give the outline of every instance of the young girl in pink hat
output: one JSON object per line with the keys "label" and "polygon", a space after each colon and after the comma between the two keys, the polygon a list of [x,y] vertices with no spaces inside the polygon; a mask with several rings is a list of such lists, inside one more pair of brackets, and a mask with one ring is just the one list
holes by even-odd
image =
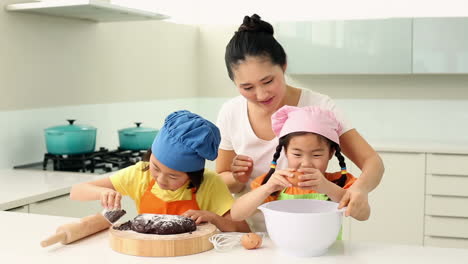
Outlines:
{"label": "young girl in pink hat", "polygon": [[[339,137],[342,127],[331,111],[316,107],[304,107],[284,106],[272,115],[272,127],[275,134],[279,139],[279,143],[273,156],[269,172],[256,178],[251,184],[251,191],[238,199],[234,204],[231,210],[232,219],[243,220],[254,214],[257,207],[263,203],[275,200],[296,199],[311,199],[328,200],[339,202],[347,189],[355,182],[356,178],[346,171],[346,164],[339,145]],[[335,155],[340,163],[341,171],[330,173],[326,172],[329,161]],[[288,168],[276,168],[276,161],[280,156],[283,149],[288,162]],[[355,219],[360,220],[367,220],[370,214],[370,208],[368,203],[366,207]],[[302,173],[298,178],[297,186],[293,186],[287,177],[294,177],[296,171]]]}

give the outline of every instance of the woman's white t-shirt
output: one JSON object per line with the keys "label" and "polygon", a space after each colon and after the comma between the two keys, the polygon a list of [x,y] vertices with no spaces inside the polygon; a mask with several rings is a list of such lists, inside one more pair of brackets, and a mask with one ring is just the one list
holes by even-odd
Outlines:
{"label": "woman's white t-shirt", "polygon": [[[268,172],[276,148],[278,144],[278,138],[268,141],[258,138],[255,134],[250,124],[247,109],[247,100],[242,96],[238,96],[223,104],[218,116],[217,125],[220,129],[221,137],[220,149],[227,150],[232,150],[238,155],[245,155],[253,158],[254,167],[251,176],[251,180],[263,174]],[[312,106],[318,106],[334,112],[337,120],[341,122],[343,127],[342,134],[352,129],[351,125],[346,119],[343,114],[336,106],[332,99],[325,95],[302,88],[299,101],[297,107]],[[277,168],[287,168],[287,161],[284,157],[284,151],[277,162]],[[250,181],[247,185],[247,189],[250,189]]]}

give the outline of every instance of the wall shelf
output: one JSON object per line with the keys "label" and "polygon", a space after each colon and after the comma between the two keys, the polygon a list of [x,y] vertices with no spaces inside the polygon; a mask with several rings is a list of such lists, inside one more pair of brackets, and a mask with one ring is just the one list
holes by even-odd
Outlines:
{"label": "wall shelf", "polygon": [[169,18],[167,16],[149,11],[126,7],[119,5],[113,4],[108,1],[100,0],[48,0],[46,1],[12,4],[5,6],[7,11],[31,13],[45,15],[54,16],[77,19],[89,20],[97,22],[133,21],[138,20],[159,20]]}

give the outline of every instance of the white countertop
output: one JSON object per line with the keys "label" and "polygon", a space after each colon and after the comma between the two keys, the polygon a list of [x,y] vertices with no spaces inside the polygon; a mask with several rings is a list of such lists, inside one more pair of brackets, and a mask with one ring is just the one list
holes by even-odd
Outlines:
{"label": "white countertop", "polygon": [[113,251],[108,244],[108,230],[68,245],[55,244],[45,249],[39,246],[40,241],[55,233],[55,229],[62,224],[78,221],[78,219],[72,218],[9,212],[0,212],[0,233],[2,237],[0,241],[0,254],[3,263],[81,263],[110,263],[114,264],[125,263],[209,263],[237,264],[242,263],[317,263],[352,264],[381,263],[402,264],[409,263],[414,264],[467,263],[468,257],[468,250],[462,249],[438,248],[390,244],[362,243],[347,241],[337,241],[324,256],[309,258],[299,258],[284,256],[278,253],[271,241],[266,238],[261,249],[253,250],[246,250],[239,246],[228,252],[219,252],[212,250],[198,254],[188,256],[160,258],[130,256]]}
{"label": "white countertop", "polygon": [[5,170],[0,170],[0,210],[5,210],[13,208],[54,197],[69,193],[71,186],[78,183],[89,181],[109,176],[109,174],[92,174],[73,172],[41,171],[39,170],[13,169],[7,169]]}

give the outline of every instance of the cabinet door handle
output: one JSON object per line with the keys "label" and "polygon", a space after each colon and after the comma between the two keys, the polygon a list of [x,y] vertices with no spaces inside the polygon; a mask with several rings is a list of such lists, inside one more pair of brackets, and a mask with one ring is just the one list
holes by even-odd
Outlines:
{"label": "cabinet door handle", "polygon": [[15,210],[22,209],[26,206],[22,205],[24,206],[20,206],[8,209],[5,211],[10,211]]}

